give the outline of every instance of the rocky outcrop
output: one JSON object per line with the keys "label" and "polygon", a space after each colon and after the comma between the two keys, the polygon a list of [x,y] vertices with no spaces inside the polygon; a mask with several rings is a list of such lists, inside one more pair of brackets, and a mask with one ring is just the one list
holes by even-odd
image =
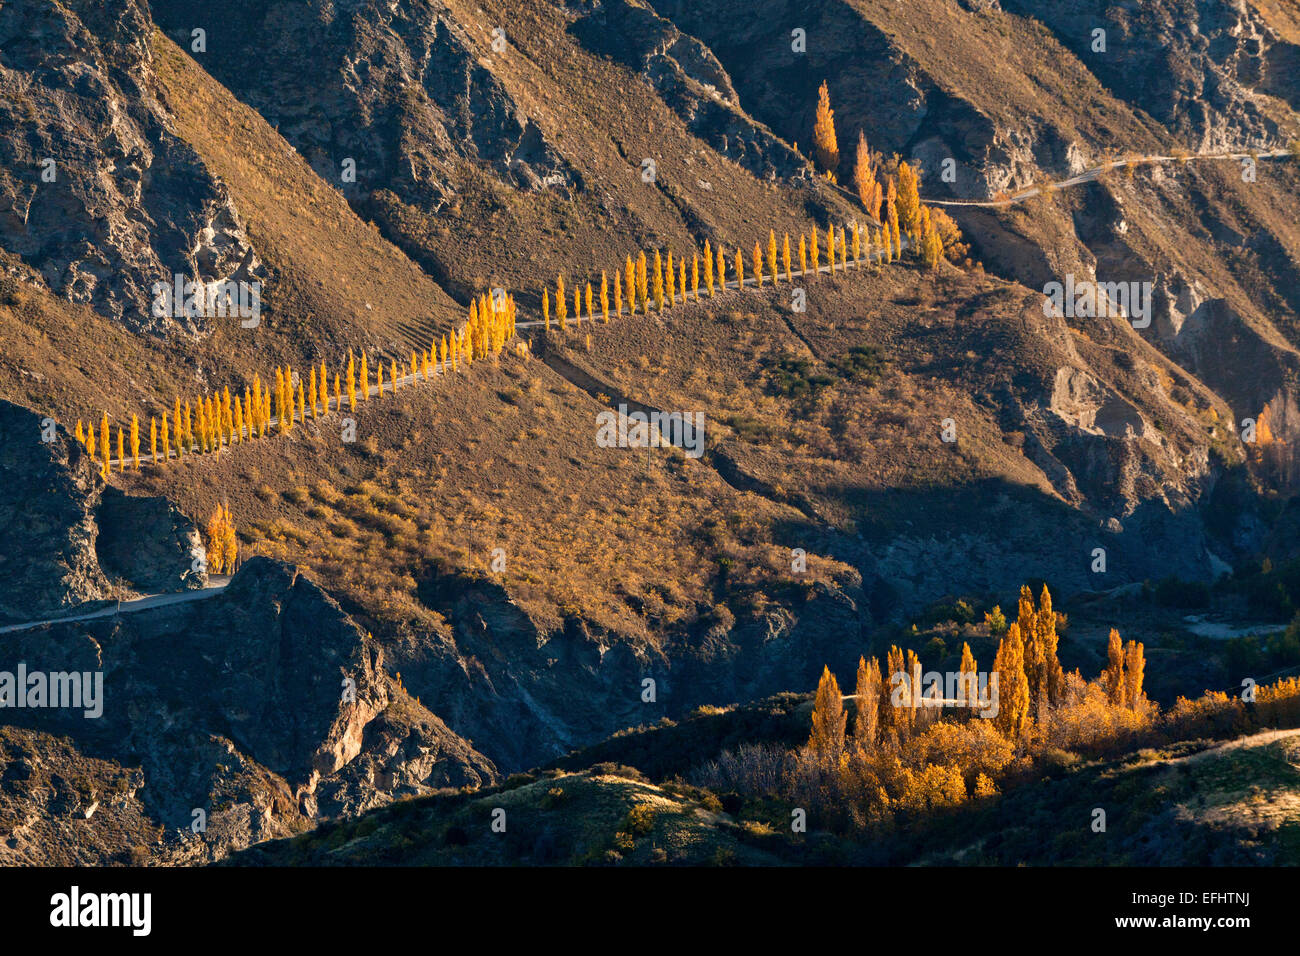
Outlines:
{"label": "rocky outcrop", "polygon": [[191,148],[175,135],[167,112],[154,93],[150,36],[153,28],[146,3],[134,0],[110,9],[86,0],[57,4],[21,0],[0,8],[0,44],[6,51],[0,81],[0,244],[35,268],[51,291],[71,301],[87,303],[138,331],[204,334],[212,321],[199,316],[155,315],[153,285],[173,282],[175,275],[204,283],[255,279],[262,269],[224,185],[214,178]]}
{"label": "rocky outcrop", "polygon": [[[321,813],[320,793],[331,811],[350,812],[442,786],[477,786],[495,779],[495,768],[418,704],[404,697],[384,671],[381,650],[320,588],[288,566],[262,557],[248,560],[226,590],[213,597],[77,624],[56,625],[8,636],[0,646],[0,669],[90,674],[103,681],[97,716],[78,706],[4,710],[9,725],[68,738],[83,756],[140,770],[144,812],[165,832],[161,853],[220,855],[230,848],[290,831]],[[191,824],[199,817],[216,825],[196,833]]]}
{"label": "rocky outcrop", "polygon": [[[165,31],[185,46],[193,28],[222,23],[222,31],[208,29],[208,51],[199,60],[220,82],[260,112],[322,176],[352,200],[367,198],[375,188],[391,189],[407,204],[433,210],[449,197],[450,165],[459,158],[490,168],[516,186],[528,190],[574,187],[576,174],[489,69],[492,37],[473,38],[445,5],[434,0],[397,4],[369,2],[339,5],[291,4],[256,7],[233,1],[162,0],[153,4],[153,16]],[[249,59],[246,44],[255,35],[270,55]],[[343,178],[344,159],[355,161],[355,179]]]}
{"label": "rocky outcrop", "polygon": [[[1143,110],[1168,127],[1188,149],[1199,151],[1252,148],[1279,141],[1283,130],[1274,111],[1257,94],[1262,88],[1295,107],[1300,104],[1293,72],[1286,72],[1296,60],[1296,47],[1280,38],[1250,3],[1219,0],[1158,0],[1122,6],[1100,0],[1068,0],[1046,4],[1031,0],[1007,0],[1001,6],[1010,12],[1038,19],[1051,28],[1063,45],[1077,54],[1114,94]],[[1097,50],[1094,30],[1104,30],[1105,50]]]}
{"label": "rocky outcrop", "polygon": [[703,704],[742,700],[814,684],[825,663],[852,668],[861,649],[862,628],[870,621],[856,577],[838,586],[820,584],[758,612],[748,608],[703,607],[692,625],[674,628],[658,642],[600,629],[576,614],[568,617],[561,628],[543,630],[491,579],[432,568],[419,588],[420,599],[448,620],[448,630],[389,641],[385,659],[439,714],[505,771],[521,770],[603,738],[622,728],[678,717]]}
{"label": "rocky outcrop", "polygon": [[202,587],[206,576],[198,559],[204,554],[203,543],[197,528],[166,498],[128,495],[107,485],[95,514],[99,532],[95,547],[101,566],[110,576],[123,580],[135,590],[146,593],[160,593]]}
{"label": "rocky outcrop", "polygon": [[15,404],[0,400],[0,521],[8,530],[8,545],[0,554],[0,622],[15,623],[44,619],[88,602],[109,598],[115,585],[150,593],[203,587],[207,574],[193,564],[202,553],[202,543],[196,526],[163,498],[130,496],[106,485],[85,448],[57,424]]}
{"label": "rocky outcrop", "polygon": [[594,5],[594,9],[574,22],[570,30],[590,51],[609,56],[649,82],[686,123],[688,130],[719,152],[735,160],[757,176],[788,178],[805,169],[806,162],[792,147],[740,110],[739,97],[725,69],[708,47],[657,14],[644,0],[612,0]]}
{"label": "rocky outcrop", "polygon": [[0,527],[5,527],[6,546],[0,549],[0,621],[9,622],[43,618],[68,607],[107,596],[109,583],[99,566],[95,549],[97,530],[94,512],[103,484],[86,450],[51,421],[12,403],[0,401]]}

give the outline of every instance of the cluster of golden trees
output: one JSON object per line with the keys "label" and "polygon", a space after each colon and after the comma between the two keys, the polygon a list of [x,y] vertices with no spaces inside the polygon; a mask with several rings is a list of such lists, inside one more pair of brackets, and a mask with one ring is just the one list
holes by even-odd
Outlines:
{"label": "cluster of golden trees", "polygon": [[785,799],[818,814],[821,824],[836,829],[894,826],[900,818],[926,814],[996,794],[999,782],[1033,777],[1038,761],[1064,751],[1093,756],[1113,755],[1140,746],[1159,746],[1171,741],[1242,734],[1265,727],[1300,725],[1300,676],[1254,688],[1253,699],[1211,691],[1194,700],[1180,699],[1164,714],[1144,696],[1144,645],[1110,634],[1107,665],[1097,680],[1086,681],[1078,671],[1063,672],[1056,655],[1058,621],[1046,587],[1036,605],[1028,588],[1022,588],[1016,622],[1007,627],[998,612],[987,617],[1006,627],[992,667],[999,680],[994,698],[992,673],[979,680],[978,665],[968,644],[962,650],[955,699],[936,700],[920,693],[920,661],[914,652],[892,647],[885,661],[859,659],[851,715],[834,675],[825,668],[817,689],[807,746],[793,750],[766,743],[746,743],[704,766],[700,776],[705,786]]}
{"label": "cluster of golden trees", "polygon": [[234,572],[238,552],[235,528],[228,505],[222,504],[216,507],[210,517],[205,530],[205,540],[208,570],[215,574],[230,574]]}
{"label": "cluster of golden trees", "polygon": [[[959,256],[966,250],[960,243],[960,233],[954,221],[945,212],[922,205],[919,196],[919,176],[906,162],[896,162],[897,174],[881,182],[882,169],[869,148],[863,131],[859,131],[852,178],[858,198],[870,219],[882,225],[885,243],[893,247],[894,259],[902,255],[900,231],[919,260],[931,269],[937,269],[945,254]],[[820,86],[813,133],[814,159],[833,183],[841,160],[826,81]]]}
{"label": "cluster of golden trees", "polygon": [[[891,646],[883,670],[877,658],[860,659],[856,676],[852,733],[848,734],[848,713],[835,675],[825,668],[815,698],[810,738],[797,763],[795,787],[820,802],[834,802],[860,822],[884,819],[899,811],[914,811],[952,805],[997,791],[993,780],[1016,760],[1028,760],[1042,748],[1087,744],[1087,736],[1136,731],[1147,724],[1155,710],[1143,694],[1143,644],[1132,641],[1122,648],[1116,631],[1111,634],[1111,662],[1098,681],[1086,682],[1077,671],[1066,675],[1058,661],[1058,620],[1045,585],[1037,605],[1027,585],[1021,590],[1017,617],[1000,641],[990,673],[980,684],[978,664],[967,643],[962,648],[956,699],[928,700],[919,692],[922,666],[915,652]],[[995,697],[991,675],[997,678]],[[975,716],[990,712],[990,720]]]}
{"label": "cluster of golden trees", "polygon": [[[150,419],[148,462],[162,462],[189,454],[204,454],[272,433],[286,434],[298,424],[329,414],[342,411],[345,399],[350,411],[373,394],[384,395],[386,372],[388,389],[454,371],[480,358],[497,356],[516,333],[516,308],[512,294],[482,295],[471,303],[467,320],[458,330],[447,333],[421,350],[413,350],[403,363],[390,356],[386,370],[383,357],[375,359],[372,378],[370,355],[362,349],[359,366],[351,349],[348,353],[346,368],[331,375],[324,361],[309,368],[305,376],[286,365],[275,369],[273,382],[264,383],[255,373],[251,387],[232,396],[229,388],[193,400],[176,398],[171,411]],[[137,471],[141,464],[141,439],[139,418],[133,414],[128,427],[117,425],[115,448],[108,416],[104,413],[98,426],[77,421],[75,435],[107,478],[114,463],[124,472],[129,462]]]}

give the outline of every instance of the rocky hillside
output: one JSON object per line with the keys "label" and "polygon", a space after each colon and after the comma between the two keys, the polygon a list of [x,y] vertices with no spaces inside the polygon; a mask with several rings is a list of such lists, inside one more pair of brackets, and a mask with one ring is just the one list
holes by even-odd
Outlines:
{"label": "rocky hillside", "polygon": [[[8,507],[23,502],[8,515],[14,549],[3,560],[3,608],[11,625],[0,636],[0,672],[44,676],[52,696],[58,675],[88,675],[75,705],[53,699],[39,707],[20,675],[17,687],[28,709],[16,709],[13,686],[6,690],[6,724],[0,750],[0,818],[10,835],[0,854],[3,863],[85,863],[205,860],[271,836],[295,832],[320,817],[354,813],[403,795],[481,784],[495,780],[495,767],[408,694],[384,669],[382,651],[324,592],[293,568],[260,557],[247,561],[226,587],[202,590],[207,576],[192,567],[203,549],[197,531],[163,499],[130,496],[104,484],[81,445],[59,430],[50,442],[36,442],[39,421],[30,413],[4,402],[0,415]],[[90,618],[32,624],[72,607]],[[122,606],[101,597],[134,597],[144,591],[149,597]],[[88,837],[84,821],[96,820]]]}
{"label": "rocky hillside", "polygon": [[[1060,767],[1050,777],[918,822],[883,840],[873,833],[857,840],[823,830],[813,821],[806,832],[792,832],[788,808],[685,784],[615,762],[598,763],[577,771],[554,770],[516,777],[482,796],[444,796],[406,801],[340,825],[264,844],[228,858],[235,866],[542,865],[652,866],[656,865],[1187,866],[1293,866],[1297,860],[1297,730],[1268,731],[1216,746],[1200,740],[1126,758]],[[1070,821],[1091,819],[1099,806],[1109,811],[1107,830],[1099,833]]]}
{"label": "rocky hillside", "polygon": [[[842,673],[938,599],[975,595],[1010,608],[1023,581],[1044,578],[1062,600],[1172,576],[1199,582],[1293,558],[1300,424],[1299,171],[1291,158],[1211,159],[1192,153],[1274,150],[1300,138],[1294,71],[1300,24],[1280,3],[1168,0],[1122,8],[1089,0],[1043,5],[1007,0],[829,0],[820,4],[598,0],[234,3],[154,0],[107,13],[90,3],[19,0],[0,7],[0,524],[14,531],[0,562],[0,627],[162,595],[185,600],[0,635],[0,660],[102,665],[109,708],[99,724],[29,713],[6,728],[5,815],[27,829],[8,849],[26,861],[48,860],[197,859],[433,789],[483,786],[634,726],[812,686],[826,663]],[[766,284],[562,330],[537,326],[562,274],[570,296],[645,251],[737,250],[867,218],[850,187],[859,132],[883,172],[905,158],[921,171],[921,196],[951,212],[969,246],[931,272],[913,259]],[[398,367],[464,321],[472,299],[498,287],[515,296],[521,335],[498,355],[330,417],[210,454],[103,475],[70,435],[78,421],[146,422],[194,396],[270,383],[278,366],[344,368],[349,352]],[[602,447],[596,423],[617,409],[705,415],[701,452]],[[155,315],[153,287],[178,275],[197,283],[257,282],[261,318]],[[1050,283],[1147,282],[1151,320],[1044,312]],[[229,505],[246,563],[224,591],[192,564],[216,505]],[[834,183],[813,165],[812,117],[825,80],[841,150]],[[80,856],[68,821],[97,800],[115,819]],[[200,845],[182,838],[197,807],[235,828]],[[656,794],[689,820],[694,797]],[[1038,185],[1026,202],[984,204]]]}
{"label": "rocky hillside", "polygon": [[105,482],[86,450],[56,423],[0,399],[0,462],[7,490],[0,500],[0,518],[7,528],[11,545],[0,558],[0,624],[37,620],[110,598],[204,587],[207,576],[202,564],[203,544],[195,525],[163,497],[129,496]]}

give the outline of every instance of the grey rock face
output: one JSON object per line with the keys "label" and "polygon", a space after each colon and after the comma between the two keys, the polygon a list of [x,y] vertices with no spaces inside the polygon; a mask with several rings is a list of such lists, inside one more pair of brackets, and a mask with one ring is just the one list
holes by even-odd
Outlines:
{"label": "grey rock face", "polygon": [[588,49],[618,61],[647,80],[686,123],[691,132],[759,176],[788,178],[804,168],[804,161],[789,145],[739,109],[739,97],[725,69],[708,47],[657,14],[644,0],[616,0],[598,5],[571,27],[571,31]]}
{"label": "grey rock face", "polygon": [[259,265],[223,184],[216,180],[189,146],[174,134],[168,113],[155,96],[149,39],[152,28],[147,6],[137,0],[109,7],[87,0],[58,4],[24,0],[0,7],[0,45],[6,52],[0,75],[0,244],[38,269],[50,290],[71,301],[86,303],[137,331],[204,333],[207,319],[153,315],[153,283],[171,283],[175,274],[208,283],[256,273]]}
{"label": "grey rock face", "polygon": [[[760,613],[705,612],[694,625],[674,631],[658,645],[600,629],[574,615],[558,630],[544,632],[490,579],[436,571],[421,584],[420,599],[448,619],[450,632],[387,645],[387,659],[446,721],[505,771],[521,770],[558,756],[573,747],[593,743],[622,728],[677,717],[702,704],[749,699],[814,684],[824,664],[851,668],[861,650],[862,628],[869,619],[855,581],[836,587],[820,586]],[[647,678],[654,681],[654,700],[645,700]]]}
{"label": "grey rock face", "polygon": [[[193,28],[207,23],[209,44],[201,65],[276,127],[324,179],[354,201],[381,187],[391,189],[407,203],[433,209],[445,198],[449,158],[462,157],[486,165],[522,189],[569,188],[575,184],[575,174],[479,58],[492,50],[469,36],[444,5],[433,0],[398,4],[378,3],[249,5],[231,0],[198,3],[187,0],[164,0],[153,4],[154,18],[169,35],[184,43]],[[249,61],[245,47],[249,36],[257,36],[266,56]],[[356,183],[342,180],[342,162],[350,157],[356,164]]]}
{"label": "grey rock face", "polygon": [[0,549],[0,620],[12,622],[43,618],[77,604],[105,597],[110,584],[100,568],[94,548],[98,532],[94,511],[104,484],[85,449],[59,429],[53,442],[42,442],[42,419],[37,413],[0,400],[0,527],[5,528],[5,546]]}
{"label": "grey rock face", "polygon": [[192,569],[193,555],[202,551],[197,527],[163,498],[128,496],[106,485],[84,447],[60,427],[51,426],[53,441],[42,441],[43,419],[37,413],[0,399],[0,524],[7,529],[7,546],[0,553],[0,620],[15,623],[44,619],[84,603],[109,597],[113,579],[136,590],[152,593],[204,586],[207,575]]}
{"label": "grey rock face", "polygon": [[[1165,124],[1194,151],[1251,147],[1279,140],[1280,126],[1260,103],[1255,89],[1271,92],[1294,107],[1300,103],[1300,89],[1295,80],[1296,47],[1276,36],[1250,4],[1210,0],[1152,0],[1131,4],[1116,4],[1100,0],[1068,0],[1044,4],[1033,0],[1008,0],[1003,5],[1006,11],[1042,20],[1115,93]],[[1106,52],[1093,52],[1093,30],[1106,30]]]}
{"label": "grey rock face", "polygon": [[165,498],[129,496],[110,486],[106,487],[96,515],[99,531],[96,548],[102,568],[110,574],[128,581],[138,592],[158,593],[203,587],[207,575],[194,569],[194,558],[203,554],[203,543],[197,527]]}
{"label": "grey rock face", "polygon": [[495,767],[392,686],[378,648],[326,593],[286,564],[256,557],[243,566],[226,590],[213,597],[85,623],[55,625],[11,635],[0,649],[0,669],[13,671],[21,660],[29,671],[102,673],[102,715],[90,719],[78,708],[4,710],[7,723],[69,738],[81,752],[126,766],[139,766],[145,812],[165,828],[167,852],[195,853],[190,825],[197,807],[215,822],[199,843],[206,857],[284,832],[286,827],[322,811],[351,812],[391,800],[395,794],[425,792],[436,786],[478,785],[495,779]]}

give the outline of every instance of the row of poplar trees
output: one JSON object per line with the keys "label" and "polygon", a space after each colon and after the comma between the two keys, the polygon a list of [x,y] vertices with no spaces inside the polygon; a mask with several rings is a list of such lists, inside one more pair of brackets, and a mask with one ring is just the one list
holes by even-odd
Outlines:
{"label": "row of poplar trees", "polygon": [[715,249],[707,239],[702,250],[694,250],[689,261],[684,256],[676,260],[671,251],[640,252],[635,260],[628,254],[621,271],[613,272],[612,292],[608,273],[602,270],[598,286],[588,281],[584,289],[574,286],[570,299],[562,273],[553,287],[542,290],[543,324],[549,331],[553,321],[564,331],[571,322],[579,326],[583,320],[609,322],[610,314],[622,315],[625,303],[629,313],[661,311],[675,304],[701,300],[701,286],[710,297],[730,286],[741,288],[748,282],[758,288],[821,272],[823,254],[830,274],[874,260],[890,263],[902,257],[903,245],[897,222],[887,222],[880,228],[828,225],[824,233],[816,226],[798,237],[797,265],[790,235],[786,233],[779,244],[774,230],[770,230],[766,245],[756,241],[748,255],[738,247],[730,254],[720,245]]}
{"label": "row of poplar trees", "polygon": [[[298,424],[330,413],[342,411],[345,399],[353,412],[360,401],[385,394],[385,368],[382,356],[375,363],[372,390],[371,357],[362,349],[359,367],[350,349],[345,369],[331,374],[324,360],[304,375],[287,366],[275,368],[273,385],[254,374],[252,386],[232,396],[229,388],[193,400],[176,398],[170,411],[149,420],[149,450],[143,461],[157,463],[189,454],[212,453],[224,447],[276,433],[286,434]],[[408,361],[388,360],[388,390],[439,374],[454,372],[480,358],[498,356],[515,334],[516,308],[512,294],[482,295],[471,303],[467,320],[458,330],[447,333],[420,350],[411,350]],[[115,456],[112,428],[105,412],[98,426],[77,421],[75,433],[107,479],[114,464],[123,472],[129,463],[138,471],[142,461],[140,420],[134,413],[128,426],[116,425]]]}
{"label": "row of poplar trees", "polygon": [[[710,297],[730,284],[742,289],[748,281],[761,290],[766,282],[792,281],[795,275],[820,272],[823,249],[830,272],[848,267],[850,260],[859,267],[863,259],[890,263],[902,258],[905,245],[925,267],[937,269],[945,254],[945,233],[956,243],[960,233],[949,217],[924,205],[919,198],[919,175],[905,162],[898,163],[897,174],[880,183],[881,169],[860,132],[853,177],[859,200],[868,216],[878,225],[827,226],[824,236],[816,225],[798,238],[798,270],[796,274],[790,236],[785,233],[779,245],[774,230],[770,230],[766,248],[757,240],[748,256],[740,247],[729,253],[720,245],[714,250],[706,239],[703,250],[694,250],[689,261],[655,249],[652,261],[644,250],[634,259],[627,255],[623,268],[612,273],[612,314],[622,315],[625,300],[629,313],[661,311],[679,302],[699,301],[701,283]],[[562,273],[553,287],[542,290],[543,324],[549,331],[553,316],[561,331],[584,320],[609,322],[611,311],[611,283],[608,271],[602,270],[598,286],[590,280],[567,291]],[[816,155],[830,175],[840,159],[826,83],[822,84],[814,133]],[[726,278],[729,267],[735,279]]]}

